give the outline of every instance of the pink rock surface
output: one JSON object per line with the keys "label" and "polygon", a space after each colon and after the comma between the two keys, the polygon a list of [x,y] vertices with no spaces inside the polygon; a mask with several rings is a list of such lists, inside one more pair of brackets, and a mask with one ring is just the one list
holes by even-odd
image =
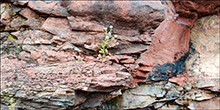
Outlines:
{"label": "pink rock surface", "polygon": [[[183,1],[178,0],[172,1],[168,1],[163,4],[159,1],[54,1],[24,1],[22,4],[21,0],[6,0],[10,3],[2,3],[1,6],[4,10],[1,14],[0,30],[10,32],[2,32],[0,37],[1,43],[1,92],[5,94],[10,94],[13,98],[17,98],[18,105],[24,109],[82,109],[93,108],[99,106],[103,109],[109,108],[118,109],[109,104],[113,98],[122,95],[121,103],[121,107],[126,109],[145,108],[153,103],[155,109],[162,107],[165,101],[175,100],[175,102],[186,107],[198,108],[201,104],[206,105],[206,102],[202,103],[196,101],[208,100],[207,103],[213,103],[219,99],[207,100],[217,96],[214,92],[219,92],[219,54],[218,47],[219,25],[219,15],[208,16],[195,21],[196,19],[206,15],[213,14],[219,11],[219,2],[209,1],[208,2],[191,0]],[[186,70],[182,73],[172,78],[165,85],[165,81],[157,82],[150,81],[145,84],[137,82],[145,82],[154,66],[162,65],[166,63],[172,63],[178,60],[183,54],[189,50],[189,41],[192,41],[193,47],[198,53],[190,53],[189,57],[186,61]],[[97,46],[101,47],[105,36],[103,28],[113,25],[113,34],[119,36],[112,42],[120,45],[107,49],[112,55],[110,60],[104,62],[97,59],[99,49]],[[11,35],[18,38],[19,40],[7,39]],[[200,89],[207,89],[212,92],[205,92]],[[176,99],[184,98],[183,102]],[[201,106],[205,109],[210,106]],[[216,107],[219,104],[212,104]],[[181,107],[176,105],[174,108]],[[22,15],[25,19],[18,15]],[[192,102],[187,100],[194,100]],[[175,82],[176,84],[170,83]]]}
{"label": "pink rock surface", "polygon": [[58,35],[62,37],[64,37],[68,34],[65,34],[70,31],[70,28],[69,23],[67,19],[68,18],[62,18],[48,17],[44,23],[41,28],[41,30],[47,31],[53,34]]}
{"label": "pink rock surface", "polygon": [[[20,86],[22,86],[21,90],[32,89],[34,89],[32,88],[27,87],[32,85],[32,87],[36,86],[37,85],[41,87],[39,88],[35,88],[37,90],[43,87],[53,87],[70,88],[74,90],[80,90],[94,92],[96,91],[101,92],[110,92],[115,90],[122,89],[125,87],[129,87],[131,83],[130,82],[132,78],[130,74],[126,72],[123,72],[123,67],[119,65],[106,65],[100,66],[103,64],[98,63],[74,62],[76,63],[70,62],[47,64],[40,66],[33,67],[29,68],[24,66],[28,64],[23,64],[24,68],[28,68],[27,69],[22,69],[18,74],[17,72],[16,78],[14,78],[16,73],[8,74],[9,71],[13,72],[14,71],[9,68],[20,69],[17,67],[12,67],[14,66],[12,65],[16,63],[10,63],[7,65],[3,62],[4,66],[2,66],[3,73],[2,77],[2,81],[5,82],[10,81],[14,81],[19,83],[22,82],[27,82],[23,85]],[[1,87],[6,88],[5,84]],[[19,73],[22,72],[24,73]]]}
{"label": "pink rock surface", "polygon": [[146,74],[141,76],[137,75],[142,72],[138,67],[144,66],[147,67],[152,67],[152,65],[163,64],[168,62],[172,62],[179,58],[185,53],[187,52],[189,47],[190,33],[190,26],[192,26],[193,22],[192,20],[187,19],[179,17],[175,19],[174,17],[176,13],[175,14],[174,7],[170,7],[172,6],[166,8],[166,18],[159,26],[155,31],[152,37],[153,37],[152,43],[148,50],[142,53],[140,58],[136,61],[137,65],[141,65],[136,67],[137,69],[133,72],[134,76],[138,78],[142,78],[142,81],[145,81],[148,76],[148,75],[151,70],[145,71],[141,74]]}
{"label": "pink rock surface", "polygon": [[39,17],[39,15],[35,13],[35,12],[28,8],[26,8],[22,10],[18,13],[20,14],[26,18],[29,19],[27,18],[31,18],[38,19]]}
{"label": "pink rock surface", "polygon": [[37,12],[40,13],[48,14],[54,16],[58,16],[65,17],[69,16],[69,14],[66,9],[55,2],[48,3],[48,4],[43,1],[29,1],[28,4],[28,6]]}
{"label": "pink rock surface", "polygon": [[129,36],[129,37],[134,35],[139,34],[139,31],[148,32],[152,32],[152,27],[154,28],[158,26],[160,21],[161,22],[164,18],[164,13],[163,11],[165,6],[160,3],[162,2],[148,1],[108,1],[104,2],[98,1],[67,1],[63,2],[65,3],[70,14],[74,16],[83,16],[89,21],[94,20],[105,26],[112,25],[113,23],[116,30],[115,32],[121,34],[125,36]]}

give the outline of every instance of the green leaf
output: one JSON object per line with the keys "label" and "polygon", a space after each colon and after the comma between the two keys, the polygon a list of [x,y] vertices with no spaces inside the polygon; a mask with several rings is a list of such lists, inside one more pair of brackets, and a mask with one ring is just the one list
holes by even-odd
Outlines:
{"label": "green leaf", "polygon": [[12,35],[10,35],[9,34],[8,39],[12,41],[18,40],[18,38]]}

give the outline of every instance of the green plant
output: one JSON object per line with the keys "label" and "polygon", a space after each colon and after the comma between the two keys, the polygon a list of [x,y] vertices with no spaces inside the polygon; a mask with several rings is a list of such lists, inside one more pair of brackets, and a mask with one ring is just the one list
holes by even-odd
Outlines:
{"label": "green plant", "polygon": [[9,34],[8,39],[12,41],[18,40],[18,38],[12,35],[10,35]]}
{"label": "green plant", "polygon": [[80,62],[78,61],[83,62],[83,60],[82,60],[76,60],[76,62]]}
{"label": "green plant", "polygon": [[113,26],[109,26],[109,32],[107,28],[104,28],[105,32],[105,38],[102,43],[102,46],[100,47],[98,46],[100,50],[99,51],[100,54],[97,56],[103,61],[107,61],[105,60],[110,59],[111,53],[108,52],[108,49],[113,47],[119,44],[117,43],[119,42],[114,43],[116,44],[110,45],[110,43],[113,43],[111,42],[117,38],[117,35],[112,36],[114,35],[112,35]]}

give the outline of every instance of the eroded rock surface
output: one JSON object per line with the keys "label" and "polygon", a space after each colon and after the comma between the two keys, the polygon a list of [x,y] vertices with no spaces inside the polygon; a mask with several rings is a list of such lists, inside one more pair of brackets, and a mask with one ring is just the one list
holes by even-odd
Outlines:
{"label": "eroded rock surface", "polygon": [[184,89],[181,87],[175,87],[172,83],[168,83],[167,86],[164,86],[163,82],[159,82],[157,83],[150,83],[142,85],[134,89],[128,90],[126,90],[123,94],[119,100],[118,98],[118,105],[120,108],[127,109],[142,108],[146,107],[155,102],[160,101],[171,100],[175,100],[180,93],[180,90]]}
{"label": "eroded rock surface", "polygon": [[[206,15],[213,14],[219,11],[219,3],[212,2],[182,1],[177,0],[170,2],[150,1],[42,1],[4,0],[1,4],[0,40],[1,46],[1,103],[5,109],[13,108],[18,109],[97,109],[105,110],[122,109],[187,109],[199,108],[199,105],[218,101],[219,93],[219,77],[217,74],[219,67],[217,59],[219,60],[217,47],[219,46],[217,40],[219,33],[217,25],[218,25],[219,14],[203,18],[196,23],[191,34],[190,32],[196,19]],[[109,44],[118,42],[120,44],[107,50],[111,53],[111,60],[103,61],[97,58],[105,36],[104,27],[108,27],[113,26],[113,35],[119,35],[116,39]],[[184,61],[187,57],[186,67],[188,70],[182,73],[185,69]],[[189,49],[189,40],[193,43],[192,48]],[[147,78],[150,79],[148,83],[137,83],[140,82],[145,82]],[[205,109],[211,106],[202,106],[201,108]],[[174,82],[159,81],[164,79]],[[158,67],[160,71],[156,71],[154,67]],[[203,103],[197,101],[208,100]],[[212,91],[206,91],[200,89],[207,89]],[[189,57],[188,59],[186,53],[189,52]],[[216,103],[214,109],[219,106]],[[165,67],[165,69],[160,69],[160,67]],[[210,55],[213,59],[209,59]]]}
{"label": "eroded rock surface", "polygon": [[[177,1],[167,2],[165,3],[169,6],[166,8],[166,18],[159,26],[154,32],[152,36],[152,44],[147,51],[143,52],[140,57],[136,62],[136,68],[133,73],[133,77],[135,78],[134,82],[143,82],[149,77],[149,73],[152,71],[148,69],[143,70],[142,68],[148,68],[153,67],[158,65],[162,65],[168,63],[173,63],[186,53],[189,49],[189,43],[191,35],[190,34],[193,24],[197,18],[206,15],[210,14],[217,13],[219,9],[219,2],[210,2],[210,4],[206,5],[205,4],[207,3],[193,1],[187,0],[189,1]],[[207,6],[208,7],[210,7],[205,10],[200,10]]]}
{"label": "eroded rock surface", "polygon": [[[115,32],[122,35],[131,37],[135,35],[139,35],[138,31],[139,32],[141,33],[148,32],[153,28],[155,29],[164,18],[164,14],[163,9],[166,7],[160,3],[162,2],[134,1],[107,1],[103,2],[99,1],[79,1],[81,2],[76,1],[72,1],[70,2],[66,1],[65,3],[67,6],[69,13],[74,16],[86,16],[88,20],[92,20],[93,19],[97,21],[101,24],[108,24],[106,25],[114,24],[116,30]],[[88,8],[83,8],[86,7]]]}
{"label": "eroded rock surface", "polygon": [[[34,102],[25,105],[29,106],[36,103],[36,105],[43,103],[39,108],[47,107],[48,108],[52,107],[60,108],[58,107],[76,106],[75,102],[79,100],[75,97],[75,90],[80,90],[90,92],[111,92],[119,89],[123,89],[126,87],[131,87],[131,82],[130,84],[132,78],[130,74],[126,72],[123,72],[124,68],[123,66],[113,64],[112,66],[98,63],[72,62],[56,63],[40,65],[39,66],[33,65],[28,64],[23,61],[19,61],[15,59],[9,61],[7,57],[2,57],[1,60],[2,64],[1,69],[2,67],[2,74],[1,85],[2,89],[1,94],[10,94],[17,98],[21,99],[21,105],[25,103],[22,100],[29,100]],[[105,100],[101,98],[100,100]],[[48,105],[49,101],[51,103]],[[82,103],[82,101],[77,104]]]}
{"label": "eroded rock surface", "polygon": [[39,13],[48,14],[49,14],[53,16],[58,16],[65,17],[69,16],[69,12],[68,14],[67,9],[61,6],[55,2],[50,3],[46,3],[43,1],[29,1],[28,4],[28,6]]}
{"label": "eroded rock surface", "polygon": [[213,91],[218,91],[218,93],[220,89],[219,82],[220,77],[219,76],[219,20],[220,16],[218,15],[211,15],[209,16],[203,17],[197,20],[195,25],[192,30],[191,34],[191,38],[192,46],[190,49],[190,55],[188,59],[186,61],[186,66],[187,72],[183,74],[186,76],[180,76],[176,78],[171,79],[172,81],[179,82],[180,85],[182,81],[176,81],[179,79],[185,79],[192,83],[194,83],[200,88],[204,88],[209,89]]}

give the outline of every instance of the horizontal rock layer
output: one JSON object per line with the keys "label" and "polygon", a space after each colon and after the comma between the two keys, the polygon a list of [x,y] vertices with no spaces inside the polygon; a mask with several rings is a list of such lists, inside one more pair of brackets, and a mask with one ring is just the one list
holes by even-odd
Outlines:
{"label": "horizontal rock layer", "polygon": [[[208,89],[215,92],[219,92],[219,80],[218,49],[219,45],[218,40],[219,30],[218,25],[219,14],[205,17],[202,16],[218,13],[219,9],[219,2],[209,1],[210,2],[196,1],[183,1],[177,0],[169,2],[151,1],[42,1],[4,0],[1,4],[0,41],[1,39],[1,82],[1,104],[8,105],[2,107],[12,106],[22,109],[80,109],[95,108],[103,110],[110,109],[134,109],[138,108],[147,109],[177,109],[198,108],[201,104],[212,103],[215,110],[218,105],[212,102],[218,100],[219,95],[215,93],[202,90],[201,89]],[[112,45],[117,42],[118,45],[108,49],[108,53],[112,54],[110,60],[102,61],[98,58],[99,51],[106,36],[103,28],[111,26],[113,26],[113,35],[119,35],[108,45]],[[168,80],[176,83],[174,84],[158,80]],[[204,109],[211,106],[203,106],[200,108]],[[189,49],[189,41],[193,43]],[[201,18],[197,22],[196,18]],[[151,82],[144,83],[146,80]]]}

